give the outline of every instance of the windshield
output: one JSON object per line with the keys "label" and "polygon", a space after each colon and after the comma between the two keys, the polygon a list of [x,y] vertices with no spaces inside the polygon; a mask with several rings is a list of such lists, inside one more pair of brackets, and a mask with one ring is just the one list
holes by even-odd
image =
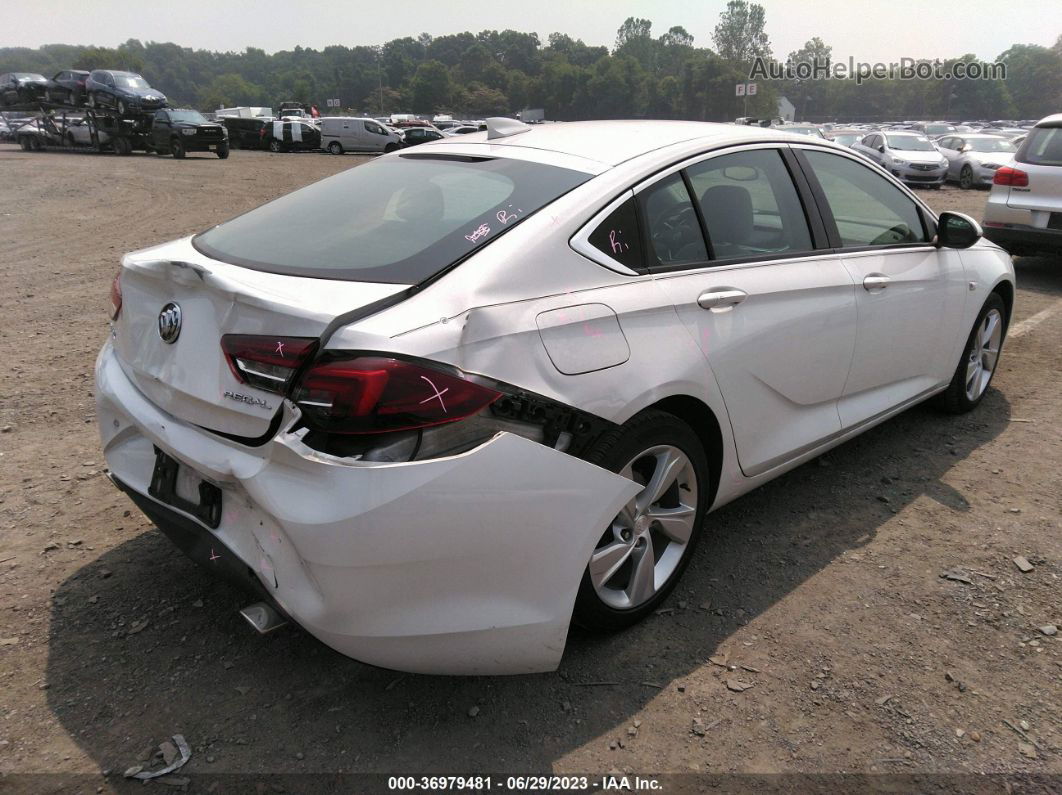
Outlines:
{"label": "windshield", "polygon": [[934,151],[935,147],[927,138],[921,136],[903,135],[889,135],[887,138],[888,147],[894,150],[909,151]]}
{"label": "windshield", "polygon": [[208,122],[202,114],[197,111],[191,110],[183,110],[181,111],[170,111],[169,114],[172,121],[193,123],[198,124],[203,124]]}
{"label": "windshield", "polygon": [[1018,149],[1011,140],[1000,138],[968,138],[967,143],[972,151],[981,152],[1014,152]]}
{"label": "windshield", "polygon": [[144,79],[138,76],[126,75],[119,75],[115,74],[114,78],[116,86],[120,87],[140,89],[146,89],[150,87]]}
{"label": "windshield", "polygon": [[428,156],[409,154],[361,165],[287,195],[196,236],[195,247],[212,258],[265,271],[315,277],[401,284],[417,284],[459,261],[545,205],[589,179],[591,174],[522,160],[465,158],[452,155]]}

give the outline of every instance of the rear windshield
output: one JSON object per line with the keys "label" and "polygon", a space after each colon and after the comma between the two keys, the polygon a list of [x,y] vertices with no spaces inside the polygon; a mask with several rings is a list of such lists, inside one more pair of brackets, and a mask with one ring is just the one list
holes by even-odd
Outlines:
{"label": "rear windshield", "polygon": [[193,241],[198,250],[215,259],[260,270],[313,277],[404,284],[417,284],[449,267],[534,212],[590,178],[588,173],[519,160],[457,158],[453,156],[408,154],[358,166],[287,195],[198,235]]}
{"label": "rear windshield", "polygon": [[1034,127],[1028,134],[1016,158],[1020,162],[1036,165],[1062,166],[1062,127]]}

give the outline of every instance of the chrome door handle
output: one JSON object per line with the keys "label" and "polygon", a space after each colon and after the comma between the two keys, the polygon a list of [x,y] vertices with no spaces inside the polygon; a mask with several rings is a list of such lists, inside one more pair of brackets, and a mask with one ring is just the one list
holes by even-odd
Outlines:
{"label": "chrome door handle", "polygon": [[703,291],[696,301],[701,308],[709,310],[722,309],[727,309],[737,305],[744,301],[749,296],[745,291],[734,288],[718,288]]}
{"label": "chrome door handle", "polygon": [[864,288],[868,291],[882,290],[887,287],[891,280],[888,276],[878,273],[874,273],[866,276],[862,283]]}

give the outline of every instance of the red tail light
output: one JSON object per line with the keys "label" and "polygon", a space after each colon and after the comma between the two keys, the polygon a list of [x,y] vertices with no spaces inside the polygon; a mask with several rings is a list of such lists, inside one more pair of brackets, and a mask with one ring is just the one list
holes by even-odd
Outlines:
{"label": "red tail light", "polygon": [[288,337],[228,334],[222,337],[221,345],[233,374],[239,381],[261,389],[282,394],[287,392],[296,373],[314,352],[318,342],[317,338]]}
{"label": "red tail light", "polygon": [[112,321],[116,320],[120,312],[122,305],[122,294],[120,281],[121,269],[114,277],[111,284],[109,297],[110,303],[110,316]]}
{"label": "red tail light", "polygon": [[1028,174],[1018,169],[1004,166],[996,170],[995,175],[993,180],[993,184],[997,185],[1017,187],[1027,187],[1029,183]]}
{"label": "red tail light", "polygon": [[330,358],[314,364],[301,379],[294,396],[311,428],[340,434],[362,434],[417,429],[456,421],[477,413],[501,397],[501,393],[457,375],[404,361],[376,356],[357,356],[349,358]]}

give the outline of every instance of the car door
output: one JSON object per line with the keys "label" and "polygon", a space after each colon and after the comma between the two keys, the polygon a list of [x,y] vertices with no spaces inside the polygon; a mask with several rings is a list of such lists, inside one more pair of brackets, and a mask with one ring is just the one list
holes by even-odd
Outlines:
{"label": "car door", "polygon": [[843,254],[843,262],[856,286],[858,329],[851,369],[838,407],[844,428],[852,427],[910,401],[919,399],[950,379],[956,363],[952,359],[968,286],[958,251],[934,246],[935,219],[903,188],[887,176],[842,153],[803,147],[795,148],[819,202],[819,207],[831,244]]}
{"label": "car door", "polygon": [[826,241],[816,210],[800,197],[792,170],[796,165],[786,146],[762,144],[721,151],[688,164],[682,171],[666,172],[638,191],[639,208],[646,228],[645,250],[658,283],[672,301],[685,329],[692,335],[706,357],[705,376],[715,378],[729,413],[740,465],[746,476],[759,475],[822,443],[842,430],[837,405],[845,384],[854,348],[856,313],[852,280],[840,257],[824,249]]}

